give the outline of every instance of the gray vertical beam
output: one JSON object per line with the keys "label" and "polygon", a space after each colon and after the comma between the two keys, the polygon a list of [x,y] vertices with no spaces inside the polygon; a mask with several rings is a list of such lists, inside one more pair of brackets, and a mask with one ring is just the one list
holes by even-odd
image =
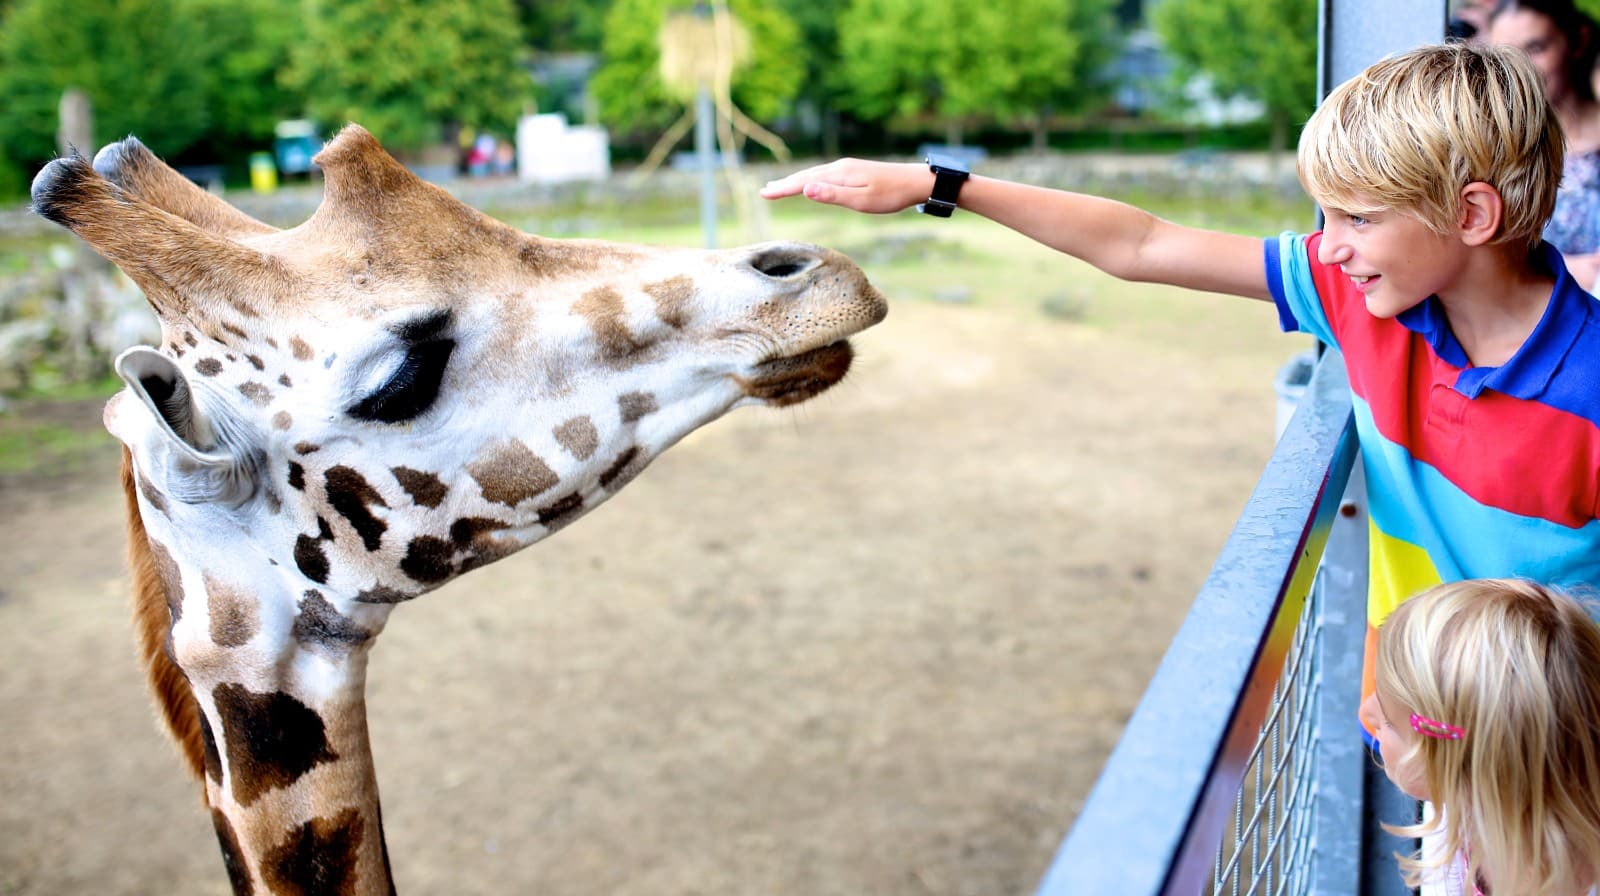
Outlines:
{"label": "gray vertical beam", "polygon": [[1364,816],[1367,752],[1357,724],[1365,640],[1366,601],[1368,580],[1368,517],[1365,509],[1364,474],[1359,464],[1354,466],[1324,553],[1320,573],[1321,603],[1320,634],[1317,645],[1320,661],[1320,686],[1318,691],[1313,849],[1315,874],[1308,896],[1347,896],[1361,892],[1365,851]]}
{"label": "gray vertical beam", "polygon": [[1447,0],[1319,0],[1319,97],[1384,56],[1442,40],[1447,16]]}
{"label": "gray vertical beam", "polygon": [[[1325,666],[1319,784],[1317,834],[1318,896],[1341,893],[1350,872],[1349,863],[1359,857],[1362,896],[1407,896],[1411,891],[1403,885],[1392,858],[1393,851],[1409,851],[1411,845],[1380,830],[1378,821],[1406,822],[1416,807],[1367,762],[1353,720],[1348,743],[1339,740],[1339,716],[1352,712],[1352,702],[1359,700],[1360,666],[1356,665],[1352,678],[1348,657],[1342,664]],[[1381,57],[1442,39],[1448,12],[1446,0],[1319,0],[1319,98]],[[1324,633],[1326,657],[1364,642],[1365,620],[1367,506],[1364,478],[1355,471],[1324,563],[1329,617]],[[1335,594],[1342,589],[1358,587],[1360,593]],[[1334,624],[1338,617],[1347,619],[1348,629]],[[1356,646],[1353,655],[1359,663],[1363,647]],[[1363,783],[1352,788],[1352,772]]]}

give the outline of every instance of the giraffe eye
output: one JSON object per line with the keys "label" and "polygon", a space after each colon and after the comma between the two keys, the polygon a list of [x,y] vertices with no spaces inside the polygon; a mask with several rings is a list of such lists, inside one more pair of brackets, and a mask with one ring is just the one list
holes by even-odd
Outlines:
{"label": "giraffe eye", "polygon": [[385,383],[372,393],[348,409],[347,413],[357,419],[387,423],[397,423],[412,419],[424,413],[436,400],[446,366],[455,346],[454,339],[433,339],[411,344],[401,364]]}

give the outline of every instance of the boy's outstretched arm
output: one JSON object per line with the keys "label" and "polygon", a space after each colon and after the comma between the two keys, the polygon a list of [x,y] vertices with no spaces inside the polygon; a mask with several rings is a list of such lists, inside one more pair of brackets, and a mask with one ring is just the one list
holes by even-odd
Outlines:
{"label": "boy's outstretched arm", "polygon": [[[1131,205],[1107,199],[973,175],[960,190],[959,207],[988,218],[1066,254],[1077,257],[1120,279],[1161,283],[1270,301],[1260,239],[1182,226],[1161,219]],[[926,164],[841,159],[769,182],[759,193],[769,200],[800,194],[819,202],[877,214],[900,211],[927,199],[935,178]]]}

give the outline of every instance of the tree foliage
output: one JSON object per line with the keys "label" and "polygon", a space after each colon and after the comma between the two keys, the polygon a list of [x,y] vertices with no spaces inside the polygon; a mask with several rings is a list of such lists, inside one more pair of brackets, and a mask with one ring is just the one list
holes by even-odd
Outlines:
{"label": "tree foliage", "polygon": [[305,38],[300,0],[187,0],[205,36],[203,43],[205,80],[210,118],[203,140],[210,152],[225,155],[269,146],[277,121],[304,114],[304,99],[287,85],[282,76],[287,69],[292,49]]}
{"label": "tree foliage", "polygon": [[854,109],[864,117],[916,121],[935,117],[946,125],[951,142],[958,142],[962,125],[979,122],[1017,123],[1041,120],[1049,110],[1079,108],[1091,103],[1097,92],[1094,74],[1115,46],[1112,3],[1105,0],[1013,0],[1002,5],[985,0],[852,0],[839,22],[841,64],[837,79]]}
{"label": "tree foliage", "polygon": [[597,0],[514,0],[518,17],[522,24],[527,42],[534,50],[541,52],[597,52],[600,48],[606,4]]}
{"label": "tree foliage", "polygon": [[31,169],[54,155],[59,103],[63,92],[71,87],[85,91],[93,106],[95,138],[100,142],[134,133],[159,153],[175,155],[192,146],[211,125],[203,31],[187,0],[121,0],[115,4],[94,0],[15,0],[0,28],[0,153]]}
{"label": "tree foliage", "polygon": [[523,50],[520,26],[510,0],[306,0],[306,38],[292,54],[287,84],[305,97],[308,114],[327,128],[357,121],[391,147],[401,150],[415,149],[440,139],[447,128],[456,124],[509,133],[533,88],[518,63]]}
{"label": "tree foliage", "polygon": [[[589,87],[600,107],[601,118],[610,126],[625,131],[663,130],[684,113],[684,101],[672,97],[661,79],[659,38],[668,13],[692,10],[694,0],[614,0],[605,22],[601,65]],[[793,20],[768,0],[731,0],[726,6],[748,34],[751,46],[748,63],[733,76],[732,101],[753,120],[769,121],[785,111],[800,90],[805,74],[799,30]]]}
{"label": "tree foliage", "polygon": [[1152,25],[1175,64],[1175,75],[1183,80],[1204,72],[1216,92],[1223,97],[1242,96],[1262,102],[1272,120],[1274,149],[1286,146],[1289,124],[1304,121],[1316,104],[1317,6],[1300,0],[1165,0],[1151,10]]}

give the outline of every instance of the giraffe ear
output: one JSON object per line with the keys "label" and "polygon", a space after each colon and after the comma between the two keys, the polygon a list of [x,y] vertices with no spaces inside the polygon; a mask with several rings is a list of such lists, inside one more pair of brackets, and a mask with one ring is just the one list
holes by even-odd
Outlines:
{"label": "giraffe ear", "polygon": [[135,433],[120,425],[116,434],[126,443],[166,494],[185,503],[219,502],[235,507],[253,496],[262,454],[258,438],[224,401],[208,402],[192,388],[182,369],[170,358],[147,346],[137,346],[122,353],[114,366],[133,397],[147,410],[152,425],[139,427]]}

